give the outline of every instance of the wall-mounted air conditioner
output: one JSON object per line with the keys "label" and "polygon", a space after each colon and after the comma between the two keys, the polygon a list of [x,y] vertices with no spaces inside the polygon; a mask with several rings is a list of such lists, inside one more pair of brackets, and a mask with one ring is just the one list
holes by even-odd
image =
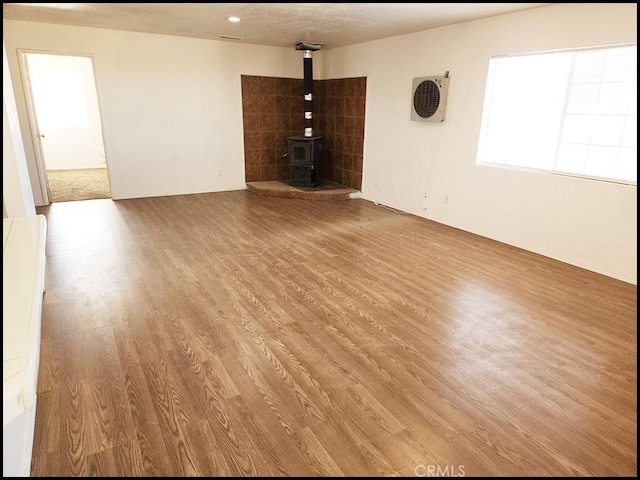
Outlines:
{"label": "wall-mounted air conditioner", "polygon": [[447,71],[444,76],[419,77],[413,79],[411,105],[411,120],[415,121],[430,122],[442,122],[445,118],[445,111],[449,79],[449,72]]}

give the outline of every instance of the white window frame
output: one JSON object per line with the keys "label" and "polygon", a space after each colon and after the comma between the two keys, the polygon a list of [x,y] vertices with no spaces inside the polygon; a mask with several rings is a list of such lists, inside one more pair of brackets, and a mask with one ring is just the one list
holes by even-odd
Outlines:
{"label": "white window frame", "polygon": [[[579,57],[573,54],[588,51],[602,51],[606,53],[617,48],[636,48],[636,43],[623,44],[495,56],[490,58],[476,161],[477,165],[576,177],[623,184],[637,185],[637,166],[634,179],[629,178],[634,174],[627,173],[625,178],[615,178],[616,172],[610,175],[583,173],[588,168],[584,165],[581,172],[567,170],[566,166],[558,167],[561,145],[566,146],[569,130],[565,123],[572,113],[567,111],[568,100],[571,87],[582,86],[575,83],[573,65],[563,61],[557,83],[537,99],[532,93],[529,99],[517,100],[523,104],[527,101],[539,102],[547,100],[553,108],[549,123],[537,121],[527,126],[526,111],[511,125],[505,113],[509,108],[503,108],[502,117],[490,115],[500,108],[493,105],[505,100],[507,96],[495,89],[502,88],[498,83],[506,78],[513,78],[514,74],[503,73],[498,79],[496,70],[512,67],[518,62],[535,62],[542,59],[536,56],[560,54],[552,58],[565,59],[570,56],[574,59]],[[604,147],[616,152],[616,161],[621,152],[626,155],[628,166],[630,155],[634,157],[637,165],[637,135],[633,127],[630,144],[628,139],[622,140],[624,133],[631,130],[630,126],[637,124],[637,66],[632,75],[632,85],[629,90],[632,101],[624,105],[625,113],[618,112],[609,116],[607,120],[615,119],[623,122],[619,132],[621,139],[617,145],[611,142]],[[585,163],[590,148],[598,148],[597,143],[590,140],[601,130],[589,129],[588,140],[581,140],[569,147],[585,148]],[[527,142],[531,148],[534,135],[546,135],[540,152],[527,151]],[[583,115],[575,115],[572,119],[591,116],[594,122],[602,119],[606,115],[594,105],[594,110]],[[601,78],[589,84],[592,90],[597,85],[597,99],[601,94],[603,85],[611,85]],[[512,125],[520,125],[520,120],[525,127],[514,135]],[[518,143],[518,136],[527,141]],[[496,120],[503,122],[504,131]],[[578,130],[578,134],[582,135],[586,129]],[[532,104],[532,111],[537,108],[537,104]],[[521,95],[521,92],[513,92],[512,95]],[[560,114],[560,98],[563,104]],[[516,61],[503,62],[503,59]],[[516,101],[515,96],[510,99]]]}

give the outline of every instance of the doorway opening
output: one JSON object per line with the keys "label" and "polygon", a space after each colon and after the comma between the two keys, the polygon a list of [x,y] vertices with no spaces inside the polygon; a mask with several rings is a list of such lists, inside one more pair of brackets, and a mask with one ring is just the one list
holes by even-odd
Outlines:
{"label": "doorway opening", "polygon": [[91,57],[29,52],[21,52],[25,73],[25,83],[30,101],[28,105],[30,119],[33,131],[36,155],[45,204],[56,202],[111,198],[111,191],[97,94]]}

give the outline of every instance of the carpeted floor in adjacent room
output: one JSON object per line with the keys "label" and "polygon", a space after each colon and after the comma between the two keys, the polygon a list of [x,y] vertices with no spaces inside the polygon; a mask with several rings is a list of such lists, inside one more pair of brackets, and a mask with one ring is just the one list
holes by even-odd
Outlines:
{"label": "carpeted floor in adjacent room", "polygon": [[49,183],[51,202],[57,202],[111,198],[108,176],[106,167],[98,169],[51,170],[50,169],[47,173]]}

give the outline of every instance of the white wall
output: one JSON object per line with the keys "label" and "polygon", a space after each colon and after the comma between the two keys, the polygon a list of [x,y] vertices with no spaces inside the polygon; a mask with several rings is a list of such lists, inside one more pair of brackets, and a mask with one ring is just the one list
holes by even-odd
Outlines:
{"label": "white wall", "polygon": [[[446,224],[635,284],[637,279],[637,187],[556,175],[477,166],[475,162],[489,58],[493,55],[585,46],[633,42],[637,41],[636,4],[614,4],[559,4],[418,33],[325,51],[325,78],[367,76],[367,90],[363,179],[363,197]],[[442,74],[451,72],[445,122],[438,124],[410,121],[412,78]]]}
{"label": "white wall", "polygon": [[[25,107],[16,49],[28,49],[66,54],[93,55],[104,133],[104,139],[113,199],[135,198],[241,189],[245,189],[241,89],[241,74],[303,78],[301,53],[292,48],[252,46],[226,42],[88,28],[5,20],[3,32],[16,95],[27,159],[31,172],[35,171],[35,155]],[[32,182],[36,205],[42,205],[40,186]]]}
{"label": "white wall", "polygon": [[35,206],[29,176],[24,149],[21,136],[17,110],[9,69],[6,47],[3,40],[3,217],[9,217],[31,215],[36,215]]}

